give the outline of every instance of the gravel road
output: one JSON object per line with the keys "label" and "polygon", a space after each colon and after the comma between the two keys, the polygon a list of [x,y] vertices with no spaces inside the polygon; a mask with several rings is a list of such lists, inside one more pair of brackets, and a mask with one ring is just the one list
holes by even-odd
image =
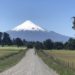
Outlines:
{"label": "gravel road", "polygon": [[0,74],[1,75],[59,75],[57,74],[56,73],[56,72],[49,68],[48,67],[38,56],[39,55],[35,55],[35,53],[34,49],[29,49],[31,50],[28,50],[25,56],[18,64],[7,70],[1,73]]}

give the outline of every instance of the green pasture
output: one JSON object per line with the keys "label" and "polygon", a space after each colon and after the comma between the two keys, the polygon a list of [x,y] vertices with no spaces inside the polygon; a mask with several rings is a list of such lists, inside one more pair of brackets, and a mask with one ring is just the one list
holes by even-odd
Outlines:
{"label": "green pasture", "polygon": [[24,56],[26,51],[26,47],[16,47],[12,46],[14,47],[10,47],[6,46],[8,47],[0,47],[0,72],[1,72],[8,69],[9,68],[13,66],[19,62],[23,57]]}

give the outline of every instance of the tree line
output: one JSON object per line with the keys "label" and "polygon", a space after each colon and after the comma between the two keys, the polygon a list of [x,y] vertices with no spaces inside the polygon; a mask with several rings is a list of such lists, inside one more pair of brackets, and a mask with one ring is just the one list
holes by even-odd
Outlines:
{"label": "tree line", "polygon": [[19,38],[11,39],[8,33],[4,32],[5,33],[0,32],[0,45],[3,46],[7,46],[5,45],[11,46],[12,45],[23,46],[24,45],[22,40]]}
{"label": "tree line", "polygon": [[69,50],[75,50],[75,39],[71,38],[66,42],[65,43],[59,42],[54,42],[50,39],[48,39],[42,42],[43,43],[39,42],[36,42],[35,44],[35,48],[38,49],[50,50],[55,49],[60,50],[60,49],[64,50],[62,49]]}
{"label": "tree line", "polygon": [[54,42],[50,39],[48,39],[42,42],[36,41],[37,42],[31,41],[26,41],[25,39],[23,40],[19,38],[11,39],[9,34],[5,32],[4,33],[0,32],[0,45],[3,46],[7,46],[5,45],[10,46],[14,45],[19,47],[22,46],[26,46],[28,48],[33,48],[34,46],[34,48],[39,50],[46,49],[44,50],[58,49],[66,49],[67,51],[67,49],[71,50],[75,50],[75,39],[71,38],[66,42],[65,43],[59,42]]}
{"label": "tree line", "polygon": [[[35,47],[35,49],[41,50],[45,49],[43,50],[50,50],[54,49],[61,50],[59,49],[64,50],[62,49],[69,50],[75,50],[75,39],[71,38],[66,42],[65,43],[59,42],[54,42],[50,39],[48,39],[42,42],[36,41],[38,42],[29,42],[28,47],[28,48],[32,48]],[[30,44],[30,45],[29,46],[29,44]]]}

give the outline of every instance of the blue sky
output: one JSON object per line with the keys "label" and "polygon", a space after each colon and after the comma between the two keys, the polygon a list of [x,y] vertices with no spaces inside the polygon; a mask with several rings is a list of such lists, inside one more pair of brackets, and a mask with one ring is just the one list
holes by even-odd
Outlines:
{"label": "blue sky", "polygon": [[75,16],[75,0],[0,0],[0,31],[6,31],[10,30],[16,26],[27,20],[30,20],[35,23],[38,24],[49,31],[54,31],[61,34],[70,36],[74,36],[75,38],[75,32],[72,28],[72,19],[71,17]]}

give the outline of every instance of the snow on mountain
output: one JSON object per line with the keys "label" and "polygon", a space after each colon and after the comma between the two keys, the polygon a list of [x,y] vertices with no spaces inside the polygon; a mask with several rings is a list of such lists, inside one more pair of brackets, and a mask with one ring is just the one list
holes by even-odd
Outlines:
{"label": "snow on mountain", "polygon": [[11,30],[14,31],[46,31],[46,30],[39,26],[35,24],[28,20],[26,21],[20,25],[16,27],[13,29]]}
{"label": "snow on mountain", "polygon": [[47,32],[49,31],[47,31],[41,27],[35,24],[28,20],[26,21],[20,25],[9,31],[6,32],[10,35],[10,36],[13,40],[13,38],[18,38],[16,37],[27,40],[28,41],[43,41],[47,39],[50,39],[54,41],[64,42],[68,41],[68,40],[70,37],[63,35],[60,34],[53,31]]}

